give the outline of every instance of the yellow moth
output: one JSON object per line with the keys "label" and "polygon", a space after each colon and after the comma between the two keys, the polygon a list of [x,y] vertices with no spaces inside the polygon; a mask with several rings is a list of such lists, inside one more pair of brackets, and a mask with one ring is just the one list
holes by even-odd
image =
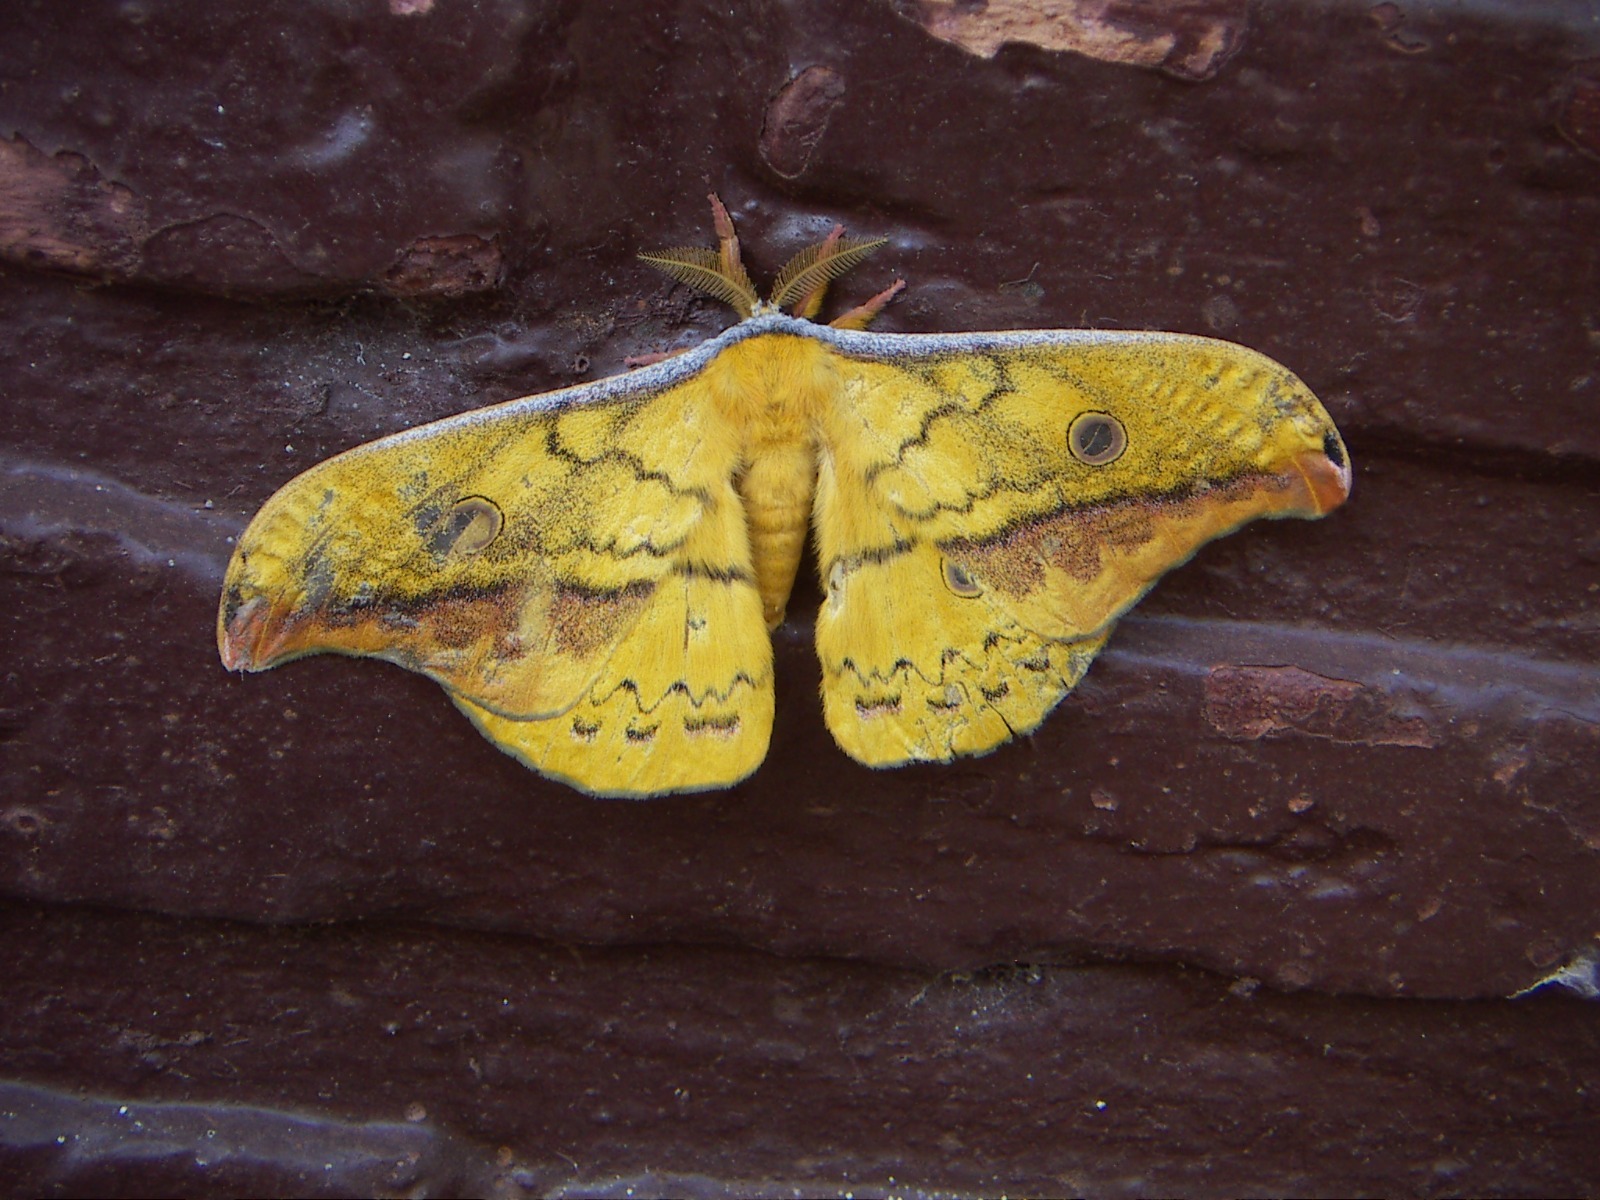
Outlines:
{"label": "yellow moth", "polygon": [[863,329],[900,284],[827,327],[812,322],[826,284],[878,245],[832,236],[793,259],[762,303],[743,269],[731,221],[713,196],[719,249],[669,251],[646,259],[733,305],[744,320],[696,349],[617,377],[487,407],[355,447],[292,479],[265,504],[240,539],[224,584],[216,634],[225,665],[255,671],[319,650],[380,657],[435,679],[491,742],[539,772],[596,795],[640,797],[729,786],[754,772],[766,754],[775,704],[770,630],[779,624],[809,534],[814,538],[825,595],[815,621],[826,724],[845,753],[874,768],[985,753],[1035,728],[1087,670],[1121,613],[1204,543],[1258,517],[1320,517],[1348,496],[1351,466],[1338,432],[1316,397],[1282,365],[1239,345],[1168,333],[1044,331],[926,335],[874,334]]}

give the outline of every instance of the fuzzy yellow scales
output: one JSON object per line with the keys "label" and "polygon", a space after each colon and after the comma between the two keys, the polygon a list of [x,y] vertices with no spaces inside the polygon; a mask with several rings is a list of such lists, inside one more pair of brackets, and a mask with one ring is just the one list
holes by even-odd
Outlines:
{"label": "fuzzy yellow scales", "polygon": [[1160,576],[1208,541],[1258,517],[1319,517],[1345,500],[1351,483],[1347,455],[1331,419],[1308,389],[1276,362],[1240,346],[1177,334],[1062,331],[899,336],[860,331],[896,288],[828,327],[810,322],[827,281],[876,246],[833,237],[794,260],[765,305],[750,287],[726,213],[717,206],[719,251],[669,251],[650,260],[733,304],[746,319],[695,350],[611,379],[488,407],[353,448],[293,479],[266,503],[241,538],[226,578],[218,622],[219,651],[228,668],[258,670],[318,650],[382,657],[437,680],[490,741],[540,772],[600,796],[644,796],[728,786],[754,772],[766,753],[774,710],[771,629],[779,623],[809,531],[815,538],[825,594],[815,622],[826,723],[845,753],[875,768],[984,753],[1034,728],[1083,675],[1115,622]]}

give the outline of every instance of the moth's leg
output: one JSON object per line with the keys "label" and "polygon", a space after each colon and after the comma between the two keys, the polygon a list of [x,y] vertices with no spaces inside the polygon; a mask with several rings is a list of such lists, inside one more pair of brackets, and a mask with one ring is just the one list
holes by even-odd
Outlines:
{"label": "moth's leg", "polygon": [[685,349],[649,352],[639,355],[626,356],[623,361],[625,367],[632,369],[652,365],[686,352],[687,348]]}
{"label": "moth's leg", "polygon": [[708,197],[712,207],[713,223],[719,242],[719,255],[722,273],[725,277],[753,295],[754,288],[742,263],[739,242],[731,217],[720,198],[713,191]]}
{"label": "moth's leg", "polygon": [[848,311],[829,323],[831,327],[843,329],[862,330],[906,287],[905,280],[897,279],[893,284],[862,304]]}

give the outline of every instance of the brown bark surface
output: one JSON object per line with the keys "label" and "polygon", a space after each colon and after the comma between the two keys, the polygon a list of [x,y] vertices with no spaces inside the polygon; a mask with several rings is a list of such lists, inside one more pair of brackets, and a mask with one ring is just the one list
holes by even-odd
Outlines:
{"label": "brown bark surface", "polygon": [[[1112,2],[693,4],[414,0],[327,5],[20,1],[0,6],[0,1098],[0,1194],[309,1194],[1586,1193],[1600,1180],[1591,1097],[1600,1054],[1600,32],[1589,3]],[[625,357],[691,344],[732,319],[638,265],[637,251],[707,241],[706,192],[729,202],[758,280],[835,223],[891,243],[840,287],[842,308],[903,275],[911,285],[879,329],[1158,328],[1229,337],[1279,358],[1317,390],[1345,434],[1357,472],[1353,500],[1322,523],[1257,526],[1212,546],[1157,587],[1039,734],[975,762],[872,773],[843,757],[821,723],[807,584],[778,633],[778,721],[768,762],[736,790],[638,803],[592,800],[531,774],[480,738],[433,684],[380,663],[321,657],[243,679],[218,664],[212,626],[230,540],[277,485],[331,453],[422,421],[623,369]]]}

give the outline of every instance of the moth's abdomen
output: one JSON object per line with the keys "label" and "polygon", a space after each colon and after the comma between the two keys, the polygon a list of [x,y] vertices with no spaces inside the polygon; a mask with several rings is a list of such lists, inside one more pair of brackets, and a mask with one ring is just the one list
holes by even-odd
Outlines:
{"label": "moth's abdomen", "polygon": [[735,482],[744,507],[756,584],[769,631],[781,624],[806,543],[817,474],[817,417],[837,392],[837,374],[830,355],[815,338],[768,333],[738,341],[724,349],[704,372],[704,381],[728,427],[739,431],[743,445],[743,466]]}
{"label": "moth's abdomen", "polygon": [[737,483],[745,507],[754,571],[768,629],[774,629],[781,623],[805,547],[816,471],[814,450],[809,444],[760,447]]}

